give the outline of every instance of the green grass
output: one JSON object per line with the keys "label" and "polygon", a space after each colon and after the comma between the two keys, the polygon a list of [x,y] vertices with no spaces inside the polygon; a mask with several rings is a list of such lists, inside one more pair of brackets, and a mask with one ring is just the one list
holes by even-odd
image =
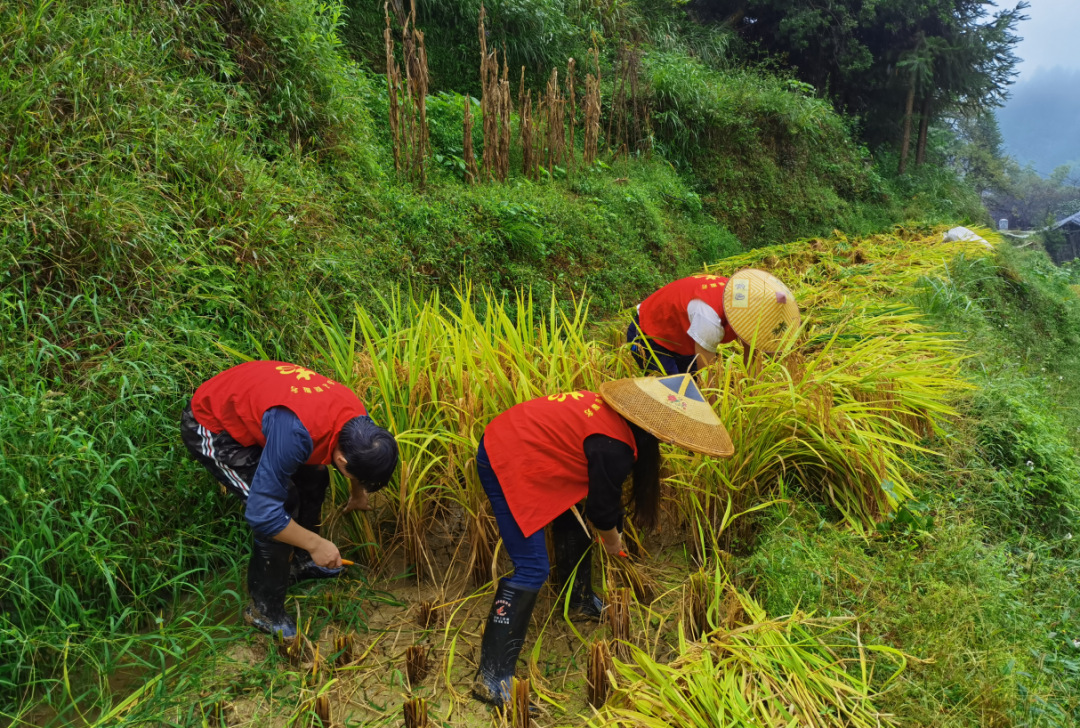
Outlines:
{"label": "green grass", "polygon": [[[563,300],[587,290],[596,315],[609,315],[665,282],[749,246],[848,225],[854,232],[879,228],[910,215],[931,220],[969,215],[952,177],[929,174],[898,184],[868,169],[841,120],[798,89],[758,72],[724,72],[715,38],[687,35],[685,43],[660,33],[666,15],[647,2],[603,18],[581,2],[557,48],[575,50],[594,28],[603,35],[606,64],[614,35],[632,21],[669,45],[655,48],[686,65],[687,47],[713,49],[686,95],[722,81],[731,85],[738,112],[720,119],[711,106],[682,124],[738,126],[747,144],[714,147],[700,169],[662,143],[651,157],[611,160],[567,179],[532,183],[514,174],[506,185],[465,187],[451,165],[435,164],[427,191],[396,180],[386,145],[384,85],[353,33],[367,15],[312,1],[167,2],[137,7],[114,0],[13,0],[0,6],[0,138],[10,141],[0,150],[0,504],[0,714],[12,718],[41,703],[54,706],[58,726],[89,705],[106,715],[110,689],[99,677],[132,660],[167,666],[181,652],[211,655],[231,638],[215,628],[221,613],[197,606],[244,567],[248,536],[237,505],[225,499],[183,451],[175,428],[182,406],[200,382],[233,362],[217,344],[277,358],[311,362],[312,291],[340,312],[399,286],[450,289],[466,278],[505,293],[525,285]],[[470,49],[476,28],[431,21],[441,90],[469,91],[474,65],[467,54],[452,55],[455,40]],[[432,111],[434,151],[447,158],[458,154],[459,97]],[[200,690],[198,661],[176,667],[177,682],[153,688],[155,698],[183,708],[183,696]],[[1061,365],[1047,395],[1069,412],[1073,371]],[[1042,506],[1000,485],[1003,514]],[[1068,345],[1049,350],[1034,340],[1024,358],[1032,378],[1039,355],[1065,357]],[[1068,451],[1055,443],[1043,456],[1054,474]],[[826,129],[812,145],[795,133],[822,120]],[[527,27],[538,18],[505,16],[505,28]],[[1064,481],[1048,479],[1039,487],[1057,497]],[[1013,470],[1030,459],[1009,443]],[[522,45],[520,58],[550,61]],[[222,597],[234,613],[241,597]]]}
{"label": "green grass", "polygon": [[962,405],[963,416],[927,445],[943,454],[913,463],[921,473],[915,484],[917,525],[903,524],[869,543],[839,529],[808,504],[779,508],[761,528],[759,542],[741,570],[770,614],[786,614],[797,608],[826,615],[857,615],[864,623],[864,638],[892,645],[919,659],[879,705],[920,725],[993,725],[1068,726],[1080,719],[1080,597],[1075,587],[1080,575],[1080,551],[1076,544],[1080,488],[1074,444],[1079,425],[1075,338],[1080,332],[1080,302],[1045,254],[1004,247],[995,258],[954,261],[944,282],[923,282],[915,300],[937,328],[964,333],[969,351],[968,378],[979,387]]}

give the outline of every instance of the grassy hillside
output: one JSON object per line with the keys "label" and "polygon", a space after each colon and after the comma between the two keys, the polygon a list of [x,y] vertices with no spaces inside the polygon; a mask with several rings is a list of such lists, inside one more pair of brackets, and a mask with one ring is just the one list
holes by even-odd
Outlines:
{"label": "grassy hillside", "polygon": [[[894,237],[814,239],[717,261],[718,272],[756,263],[791,280],[807,316],[806,335],[795,348],[748,371],[731,351],[705,385],[737,442],[737,455],[725,462],[669,454],[664,527],[643,541],[649,555],[632,572],[601,562],[610,599],[622,589],[633,629],[621,635],[637,649],[615,664],[621,679],[596,725],[636,724],[647,715],[684,725],[648,698],[655,690],[680,688],[663,677],[700,676],[703,700],[730,701],[702,655],[737,655],[754,680],[790,678],[816,659],[843,683],[836,709],[853,712],[852,725],[1072,725],[1077,717],[1076,583],[1080,560],[1072,535],[1080,496],[1072,435],[1076,428],[1075,336],[1080,335],[1080,301],[1044,256],[1002,248],[994,254],[972,244],[942,246],[938,232],[907,230]],[[417,695],[450,726],[487,722],[483,708],[467,698],[478,627],[490,594],[489,556],[494,546],[468,459],[485,422],[510,401],[627,373],[631,367],[613,326],[597,332],[583,313],[563,318],[557,306],[520,301],[504,314],[481,301],[404,299],[357,309],[339,324],[325,313],[312,331],[313,364],[359,390],[401,438],[405,478],[377,500],[371,518],[330,518],[329,529],[349,555],[370,565],[361,577],[292,591],[306,633],[319,649],[294,657],[267,650],[261,636],[228,626],[244,598],[221,580],[191,585],[217,597],[208,606],[191,599],[141,636],[121,627],[106,643],[126,676],[111,688],[76,679],[74,690],[56,682],[49,701],[61,711],[77,697],[93,717],[188,725],[219,712],[226,724],[272,725],[282,717],[310,715],[315,694],[328,696],[334,718],[348,725],[397,723],[402,699]],[[547,722],[583,722],[585,646],[620,635],[614,623],[574,630],[561,620],[559,599],[547,593],[519,674],[531,673]],[[425,647],[435,675],[409,684],[400,669],[406,645]],[[822,698],[798,692],[798,710],[820,711]],[[417,626],[424,605],[443,606],[436,622]],[[723,646],[732,627],[739,627],[741,653]],[[231,507],[222,520],[239,531],[239,513]],[[798,649],[777,646],[777,638],[798,642]],[[39,696],[50,695],[40,672]]]}
{"label": "grassy hillside", "polygon": [[[200,676],[175,668],[177,656],[232,644],[233,632],[212,627],[233,610],[237,574],[246,559],[246,526],[179,447],[175,420],[198,383],[235,360],[222,348],[306,362],[318,360],[316,310],[349,320],[356,302],[373,311],[397,285],[423,295],[472,283],[509,298],[522,286],[566,312],[587,293],[592,317],[608,319],[664,282],[750,248],[842,228],[854,237],[908,219],[956,222],[982,215],[971,195],[940,169],[897,181],[875,167],[842,119],[803,86],[727,59],[722,37],[703,36],[678,10],[648,2],[617,4],[619,13],[604,15],[595,4],[494,5],[491,30],[536,85],[570,54],[583,59],[594,33],[600,50],[604,120],[611,118],[621,39],[639,46],[648,144],[627,155],[603,152],[597,165],[557,179],[528,180],[515,169],[506,183],[466,186],[453,165],[461,153],[461,92],[477,92],[474,5],[449,3],[419,20],[428,33],[434,85],[429,109],[434,159],[425,190],[398,179],[390,155],[380,51],[381,8],[369,2],[167,2],[139,7],[109,0],[15,0],[0,7],[0,156],[0,353],[0,694],[7,717],[52,704],[57,725],[103,702],[105,675],[134,660],[165,682],[119,681],[116,701],[135,687],[191,707]],[[1072,461],[1071,413],[1031,416],[1033,392],[1017,390],[973,404],[973,422],[1025,416],[1022,438],[1003,438],[988,424],[977,446],[1001,455],[1000,520],[977,522],[998,535],[1004,524],[1029,523],[1046,508],[1027,491],[1045,492],[1059,530],[1072,522],[1059,497],[1071,481],[1059,472],[1020,484],[1033,445],[1052,470]],[[967,326],[990,338],[993,306],[1008,310],[1025,337],[1037,329],[1022,314],[1051,273],[1018,268],[1014,288],[987,287],[994,277],[956,278],[972,289],[940,327]],[[1036,299],[1056,323],[1054,349],[1035,338],[1009,337],[1034,380],[1036,356],[1061,377],[1047,401],[1072,403],[1067,367],[1072,315],[1057,291]],[[556,35],[530,47],[528,31],[551,27]],[[998,339],[972,345],[990,352]]]}

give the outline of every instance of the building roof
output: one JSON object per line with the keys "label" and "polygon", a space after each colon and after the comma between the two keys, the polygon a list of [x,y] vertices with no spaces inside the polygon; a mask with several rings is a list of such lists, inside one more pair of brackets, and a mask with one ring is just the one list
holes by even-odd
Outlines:
{"label": "building roof", "polygon": [[1080,226],[1080,210],[1078,212],[1057,222],[1052,228],[1055,229],[1062,227],[1070,223],[1075,225]]}

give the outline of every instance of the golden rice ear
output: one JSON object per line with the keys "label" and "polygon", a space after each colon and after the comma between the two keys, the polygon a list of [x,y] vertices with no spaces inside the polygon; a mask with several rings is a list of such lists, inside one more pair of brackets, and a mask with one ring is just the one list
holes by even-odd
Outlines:
{"label": "golden rice ear", "polygon": [[781,348],[786,337],[798,329],[801,323],[800,311],[794,296],[783,282],[771,274],[758,269],[743,269],[733,274],[724,290],[724,314],[730,326],[741,340],[766,353],[772,353]]}

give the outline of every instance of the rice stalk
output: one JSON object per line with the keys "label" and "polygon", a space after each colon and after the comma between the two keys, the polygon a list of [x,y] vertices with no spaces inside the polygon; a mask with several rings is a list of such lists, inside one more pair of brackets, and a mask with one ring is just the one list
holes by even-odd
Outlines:
{"label": "rice stalk", "polygon": [[428,724],[428,718],[426,706],[426,702],[424,698],[414,698],[404,702],[402,708],[405,728],[427,728]]}
{"label": "rice stalk", "polygon": [[604,614],[611,633],[611,640],[614,645],[615,654],[625,659],[629,655],[628,651],[631,639],[630,596],[631,592],[624,588],[608,589],[607,595],[607,604]]}
{"label": "rice stalk", "polygon": [[225,711],[225,705],[224,701],[215,701],[201,706],[201,712],[204,723],[209,728],[227,728],[227,721]]}
{"label": "rice stalk", "polygon": [[[313,702],[312,711],[315,717],[320,721],[319,725],[324,728],[328,728],[332,725],[331,706],[328,695],[323,694],[315,697]],[[315,725],[313,720],[312,725]]]}
{"label": "rice stalk", "polygon": [[428,673],[429,669],[428,660],[428,651],[426,647],[422,645],[414,645],[406,648],[405,655],[405,670],[410,688],[414,689],[421,683]]}
{"label": "rice stalk", "polygon": [[[739,353],[725,350],[704,375],[702,390],[731,434],[737,450],[730,459],[712,459],[664,446],[665,507],[683,524],[693,559],[702,566],[750,541],[757,512],[773,499],[794,489],[837,508],[851,529],[866,534],[910,496],[910,454],[930,454],[920,437],[935,432],[941,419],[953,416],[952,401],[966,388],[960,375],[961,356],[951,338],[926,330],[911,309],[855,307],[845,302],[847,282],[797,277],[790,277],[797,296],[808,301],[803,329],[777,355],[755,356],[747,367]],[[475,450],[488,422],[514,404],[549,393],[595,388],[605,379],[636,374],[620,332],[592,334],[584,299],[563,310],[554,299],[541,306],[527,291],[505,301],[488,291],[464,289],[445,302],[437,293],[423,299],[400,291],[383,296],[374,308],[357,307],[351,329],[318,310],[322,339],[311,341],[338,378],[359,392],[375,420],[398,437],[402,465],[391,484],[374,497],[375,518],[396,523],[394,534],[375,532],[368,517],[357,513],[341,519],[358,543],[369,542],[382,563],[399,548],[424,580],[461,580],[480,586],[490,582],[496,533],[489,505],[475,472]],[[932,251],[937,239],[877,237],[859,244],[861,259],[880,266],[885,280],[898,289],[916,282],[888,260],[918,260],[924,275],[932,272],[943,253]],[[840,242],[798,244],[791,262],[755,252],[738,257],[732,267],[747,265],[814,266],[810,258],[800,264],[799,252],[851,258]],[[453,523],[463,544],[447,569],[437,567],[427,542],[435,523]],[[614,570],[640,603],[651,602],[648,573],[619,563]]]}
{"label": "rice stalk", "polygon": [[586,685],[587,689],[587,699],[590,705],[596,708],[601,707],[606,701],[611,687],[609,673],[613,671],[613,664],[608,640],[599,639],[589,644],[588,664]]}
{"label": "rice stalk", "polygon": [[351,663],[356,657],[356,635],[352,633],[337,635],[334,640],[334,650],[337,655],[334,661],[335,667],[343,667]]}
{"label": "rice stalk", "polygon": [[[780,725],[804,725],[822,728],[877,728],[896,725],[894,718],[875,709],[866,662],[867,651],[897,660],[901,671],[906,663],[905,656],[889,647],[861,645],[857,640],[828,640],[829,636],[851,623],[850,619],[812,619],[799,613],[779,620],[772,619],[749,597],[738,593],[737,598],[748,622],[738,628],[717,630],[705,636],[704,641],[688,641],[680,634],[679,656],[669,664],[658,664],[646,651],[631,646],[629,659],[616,658],[613,666],[622,679],[590,725],[598,727],[657,725],[680,727],[719,725],[745,728]],[[848,670],[850,662],[858,662],[862,670]],[[886,683],[896,679],[899,669]],[[857,641],[861,649],[851,648]]]}
{"label": "rice stalk", "polygon": [[415,619],[416,623],[423,629],[434,629],[440,627],[443,622],[443,613],[441,608],[432,601],[424,600],[417,605]]}
{"label": "rice stalk", "polygon": [[610,559],[609,563],[621,580],[629,589],[638,603],[647,605],[653,602],[657,589],[657,582],[643,570],[639,565],[629,558]]}
{"label": "rice stalk", "polygon": [[531,701],[530,696],[530,679],[519,679],[514,677],[512,687],[511,719],[510,723],[513,728],[530,728],[532,724],[531,714],[529,709]]}
{"label": "rice stalk", "polygon": [[320,693],[302,703],[299,708],[293,721],[293,725],[309,728],[329,728],[333,725],[331,705],[328,695],[321,691]]}

